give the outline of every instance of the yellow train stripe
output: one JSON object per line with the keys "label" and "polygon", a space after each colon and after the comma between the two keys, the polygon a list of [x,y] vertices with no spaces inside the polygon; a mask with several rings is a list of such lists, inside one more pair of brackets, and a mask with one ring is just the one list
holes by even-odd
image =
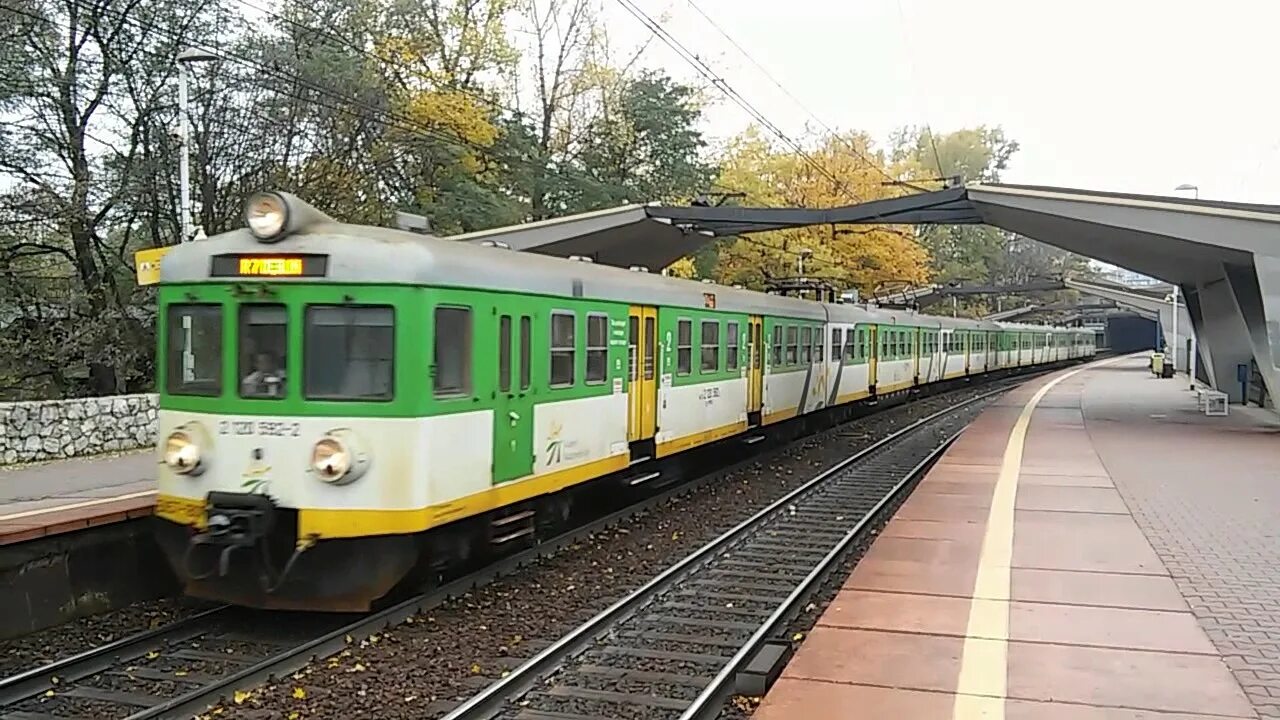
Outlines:
{"label": "yellow train stripe", "polygon": [[762,424],[770,424],[784,421],[792,418],[797,415],[797,411],[795,407],[791,407],[767,414],[762,418]]}
{"label": "yellow train stripe", "polygon": [[339,538],[371,535],[415,533],[557,491],[573,485],[623,470],[629,465],[629,455],[622,454],[612,456],[553,472],[505,482],[488,489],[450,501],[416,509],[382,510],[318,508],[300,508],[298,512],[298,537]]}
{"label": "yellow train stripe", "polygon": [[688,449],[722,439],[746,430],[748,423],[744,420],[709,430],[688,435],[665,442],[657,443],[656,448],[656,457],[664,457]]}
{"label": "yellow train stripe", "polygon": [[886,394],[911,387],[914,383],[910,380],[896,384],[881,386],[877,386],[877,394]]}

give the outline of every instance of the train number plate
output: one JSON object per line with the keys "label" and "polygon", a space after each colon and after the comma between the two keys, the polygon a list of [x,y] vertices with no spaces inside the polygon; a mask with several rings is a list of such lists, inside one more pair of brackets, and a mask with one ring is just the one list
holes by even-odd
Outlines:
{"label": "train number plate", "polygon": [[259,420],[238,421],[225,420],[218,423],[218,435],[241,436],[286,437],[299,437],[301,433],[300,423],[295,421]]}

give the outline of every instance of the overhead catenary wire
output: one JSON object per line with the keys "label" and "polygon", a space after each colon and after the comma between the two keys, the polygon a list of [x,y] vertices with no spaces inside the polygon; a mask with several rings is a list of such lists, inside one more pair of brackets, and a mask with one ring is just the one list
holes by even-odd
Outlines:
{"label": "overhead catenary wire", "polygon": [[665,44],[675,52],[715,87],[790,148],[805,162],[834,183],[847,194],[854,195],[847,187],[846,183],[832,173],[812,156],[801,144],[792,138],[740,94],[712,68],[630,0],[617,0],[618,3]]}
{"label": "overhead catenary wire", "polygon": [[853,143],[833,129],[802,101],[792,93],[759,62],[720,25],[693,0],[685,0],[687,4],[727,41],[750,63],[755,67],[775,86],[821,127],[833,139],[849,148],[851,152],[879,174],[896,184],[898,180],[869,158]]}

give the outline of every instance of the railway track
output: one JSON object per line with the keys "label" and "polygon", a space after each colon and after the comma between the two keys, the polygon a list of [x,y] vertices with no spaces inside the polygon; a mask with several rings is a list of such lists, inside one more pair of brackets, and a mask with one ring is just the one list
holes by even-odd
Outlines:
{"label": "railway track", "polygon": [[[638,713],[613,713],[610,701],[639,702],[640,717],[674,717],[693,704],[710,707],[729,690],[734,673],[775,630],[784,626],[802,599],[909,481],[911,476],[977,413],[976,405],[1026,379],[1027,375],[993,381],[989,390],[911,424],[822,474],[675,566],[455,710],[449,718],[504,717],[541,718],[624,717]],[[272,612],[221,607],[0,680],[0,720],[29,720],[78,717],[99,720],[191,717],[240,690],[286,677],[314,659],[335,654],[350,644],[497,578],[715,477],[716,473],[655,495],[441,587],[367,616]],[[538,679],[557,667],[555,685],[519,697]],[[600,637],[612,633],[617,643],[596,649]],[[701,573],[687,589],[674,587],[694,572]],[[629,626],[614,625],[625,616],[633,618]],[[754,534],[756,545],[740,544]],[[637,638],[639,648],[624,643]],[[538,710],[544,705],[562,710]]]}
{"label": "railway track", "polygon": [[576,629],[447,715],[445,720],[591,720],[635,717],[690,720],[717,716],[734,689],[739,672],[800,610],[823,579],[902,497],[922,472],[981,409],[982,401],[1001,391],[989,392],[912,424],[825,471],[703,547]]}
{"label": "railway track", "polygon": [[254,612],[230,607],[218,607],[153,630],[145,631],[0,681],[0,720],[41,720],[78,717],[96,720],[189,717],[205,708],[210,700],[283,671],[291,663],[301,667],[313,654],[313,642],[351,624],[351,616]]}

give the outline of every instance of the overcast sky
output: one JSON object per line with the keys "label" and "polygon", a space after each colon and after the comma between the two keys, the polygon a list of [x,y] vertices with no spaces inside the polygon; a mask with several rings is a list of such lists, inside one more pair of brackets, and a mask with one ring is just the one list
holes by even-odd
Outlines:
{"label": "overcast sky", "polygon": [[[930,123],[937,133],[982,124],[1001,126],[1022,145],[1004,179],[1008,182],[1164,194],[1183,182],[1199,185],[1201,197],[1280,204],[1280,47],[1280,0],[784,0],[692,0],[800,102],[792,100],[712,27],[687,0],[631,0],[716,69],[723,78],[784,131],[799,134],[812,120],[801,104],[832,127],[864,129],[883,141],[899,125]],[[650,33],[615,0],[603,0],[612,42],[618,47],[638,46]],[[723,99],[709,110],[708,132],[722,139],[751,122],[745,112]],[[701,80],[690,65],[656,40],[643,54],[644,62],[688,81]]]}

